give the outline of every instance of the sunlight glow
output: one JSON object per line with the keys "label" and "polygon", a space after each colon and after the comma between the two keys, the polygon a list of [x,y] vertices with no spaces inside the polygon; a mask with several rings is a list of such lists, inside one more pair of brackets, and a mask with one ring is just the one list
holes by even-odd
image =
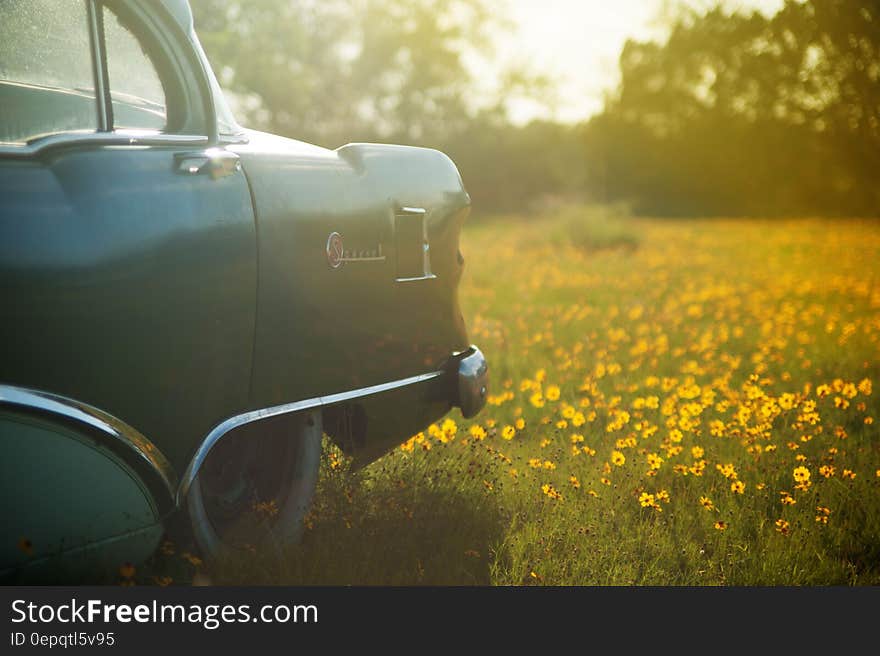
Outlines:
{"label": "sunlight glow", "polygon": [[[497,54],[498,67],[509,61],[528,62],[534,72],[550,76],[557,84],[555,108],[548,110],[532,100],[522,98],[512,99],[509,108],[516,123],[522,123],[539,116],[569,122],[584,120],[601,109],[604,91],[613,87],[617,81],[617,58],[627,38],[645,39],[662,37],[665,30],[663,19],[672,5],[666,0],[512,0],[497,0],[499,8],[514,25],[510,33],[500,36]],[[773,13],[783,4],[781,0],[728,0],[722,4],[730,9],[757,10]],[[487,66],[479,72],[489,86],[497,72],[493,66]],[[704,0],[690,0],[686,4],[703,10],[714,4]]]}

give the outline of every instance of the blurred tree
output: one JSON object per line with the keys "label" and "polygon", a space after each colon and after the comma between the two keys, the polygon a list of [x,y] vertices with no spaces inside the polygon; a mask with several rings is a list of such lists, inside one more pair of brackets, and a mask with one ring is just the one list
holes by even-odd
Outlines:
{"label": "blurred tree", "polygon": [[474,83],[463,60],[463,53],[492,43],[488,33],[500,23],[491,14],[486,0],[196,0],[193,4],[196,27],[210,58],[221,71],[221,82],[231,91],[241,95],[241,105],[251,124],[279,133],[333,147],[354,139],[401,139],[409,142],[441,138],[461,128],[471,115],[467,100]]}
{"label": "blurred tree", "polygon": [[680,9],[672,15],[665,43],[628,41],[620,56],[621,82],[600,114],[581,127],[539,121],[523,126],[512,125],[505,108],[512,93],[544,100],[550,98],[550,82],[512,65],[489,96],[467,66],[470,55],[490,56],[494,33],[505,26],[489,0],[196,0],[192,2],[198,32],[224,86],[236,95],[240,119],[247,125],[333,148],[349,141],[392,141],[442,148],[458,163],[476,205],[483,211],[522,209],[541,196],[585,193],[597,201],[630,201],[637,212],[658,215],[880,214],[880,188],[872,179],[880,167],[880,4],[875,0],[788,0],[775,15],[732,13],[719,7],[702,11]]}
{"label": "blurred tree", "polygon": [[586,185],[585,160],[579,126],[536,120],[522,126],[513,126],[488,114],[482,114],[473,118],[464,129],[446,140],[442,147],[457,163],[476,207],[498,211],[520,211],[536,209],[555,199],[580,200]]}
{"label": "blurred tree", "polygon": [[353,141],[387,141],[434,147],[449,152],[460,168],[475,205],[482,211],[521,209],[538,196],[550,193],[570,193],[583,188],[583,154],[574,127],[543,122],[518,127],[511,124],[505,107],[512,96],[552,101],[551,81],[514,62],[501,71],[492,91],[476,80],[467,65],[467,57],[490,57],[494,35],[510,26],[494,12],[498,3],[488,0],[192,0],[196,29],[223,86],[236,100],[236,114],[245,125],[332,148]]}
{"label": "blurred tree", "polygon": [[680,11],[673,23],[665,44],[628,42],[620,55],[621,83],[601,114],[593,119],[584,132],[591,160],[590,178],[593,192],[610,200],[630,199],[643,214],[880,214],[880,190],[873,179],[880,166],[880,5],[874,2],[859,4],[850,0],[788,0],[775,15],[728,13],[717,7],[706,12]]}

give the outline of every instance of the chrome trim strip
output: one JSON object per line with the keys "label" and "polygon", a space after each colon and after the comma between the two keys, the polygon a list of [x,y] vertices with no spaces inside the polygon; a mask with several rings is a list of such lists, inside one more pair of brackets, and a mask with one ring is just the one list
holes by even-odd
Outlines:
{"label": "chrome trim strip", "polygon": [[165,133],[153,130],[128,128],[115,130],[110,134],[119,138],[119,140],[125,142],[121,145],[168,145],[175,146],[183,144],[198,143],[207,143],[209,139],[206,135],[189,135]]}
{"label": "chrome trim strip", "polygon": [[227,145],[247,144],[251,141],[245,132],[232,134],[230,133],[220,133],[220,144]]}
{"label": "chrome trim strip", "polygon": [[169,462],[157,447],[138,431],[116,418],[96,408],[69,398],[41,391],[8,385],[0,385],[0,406],[6,405],[23,407],[61,417],[92,427],[113,438],[133,452],[159,475],[168,494],[168,501],[173,500],[176,484],[176,476]]}
{"label": "chrome trim strip", "polygon": [[26,389],[3,385],[0,389],[0,404],[7,404],[21,406],[44,411],[71,419],[91,426],[116,437],[120,436],[119,432],[111,426],[97,417],[79,408],[44,393]]}
{"label": "chrome trim strip", "polygon": [[427,211],[425,208],[417,207],[409,207],[403,206],[405,207],[400,207],[399,213],[406,214],[419,215],[423,215],[427,213]]}
{"label": "chrome trim strip", "polygon": [[340,259],[340,262],[361,262],[382,261],[386,261],[386,256],[382,256],[370,257],[344,257]]}
{"label": "chrome trim strip", "polygon": [[0,142],[0,156],[27,157],[37,155],[50,148],[93,146],[97,147],[110,146],[206,146],[209,142],[208,136],[200,135],[177,135],[145,132],[123,131],[97,133],[80,131],[60,133],[46,136],[27,144],[14,145],[8,142]]}
{"label": "chrome trim strip", "polygon": [[441,370],[344,392],[292,402],[267,408],[255,410],[232,417],[215,426],[208,434],[192,458],[181,479],[176,498],[177,506],[182,508],[189,489],[211,449],[221,438],[233,430],[246,424],[282,415],[353,400],[425,382],[444,376],[448,372]]}
{"label": "chrome trim strip", "polygon": [[435,279],[437,278],[436,274],[428,274],[430,275],[416,276],[418,277],[396,278],[394,282],[399,282],[401,283],[406,282],[421,281]]}

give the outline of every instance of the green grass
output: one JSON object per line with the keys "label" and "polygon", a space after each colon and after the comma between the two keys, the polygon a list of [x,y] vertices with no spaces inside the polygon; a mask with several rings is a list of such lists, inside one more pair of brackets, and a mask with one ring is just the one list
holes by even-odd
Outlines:
{"label": "green grass", "polygon": [[[555,210],[548,235],[549,242],[557,247],[573,247],[588,253],[607,250],[633,251],[639,246],[639,236],[627,209],[622,206],[577,206],[565,205]],[[543,218],[542,223],[548,222]]]}
{"label": "green grass", "polygon": [[[210,572],[213,583],[249,584],[676,585],[880,585],[880,423],[877,385],[880,381],[880,225],[864,221],[651,221],[620,217],[592,208],[568,208],[551,216],[472,222],[463,234],[463,253],[489,253],[488,258],[469,258],[460,294],[472,340],[484,350],[491,364],[492,397],[485,411],[469,422],[453,411],[445,428],[439,425],[365,469],[352,473],[328,445],[316,502],[302,544],[277,556],[245,556]],[[746,489],[740,495],[718,468],[729,463]],[[796,489],[795,470],[803,465],[810,473],[809,486]],[[153,566],[158,573],[180,560],[178,551]],[[501,433],[519,418],[525,423],[509,441]],[[178,582],[190,581],[191,568],[171,576]],[[626,458],[623,465],[612,464],[615,450]],[[652,470],[648,457],[663,458]],[[796,502],[784,505],[783,492]]]}

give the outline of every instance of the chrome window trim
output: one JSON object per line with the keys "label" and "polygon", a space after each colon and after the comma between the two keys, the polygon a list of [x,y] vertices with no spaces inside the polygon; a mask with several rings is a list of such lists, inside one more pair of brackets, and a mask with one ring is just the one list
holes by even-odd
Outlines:
{"label": "chrome window trim", "polygon": [[[153,471],[158,474],[168,495],[168,501],[173,500],[176,483],[174,471],[162,452],[143,435],[120,420],[98,409],[70,398],[42,391],[3,384],[0,388],[0,406],[15,406],[66,419],[89,426],[112,438],[132,452]],[[162,499],[156,499],[157,503],[162,503]]]}
{"label": "chrome window trim", "polygon": [[288,403],[252,411],[231,417],[214,427],[207,435],[192,458],[180,481],[176,501],[178,507],[183,507],[188,492],[208,454],[218,441],[235,429],[254,422],[279,416],[353,400],[426,382],[440,378],[448,373],[443,370],[432,372],[338,393]]}
{"label": "chrome window trim", "polygon": [[242,132],[243,133],[220,133],[219,138],[220,144],[225,145],[249,144],[250,140],[246,133]]}
{"label": "chrome window trim", "polygon": [[130,130],[120,130],[113,132],[61,132],[37,139],[27,144],[0,142],[0,156],[23,157],[33,157],[51,149],[96,146],[205,146],[209,144],[209,137],[205,135],[187,135],[141,132]]}
{"label": "chrome window trim", "polygon": [[[209,134],[175,134],[133,129],[112,130],[109,124],[112,108],[107,90],[108,83],[103,64],[106,58],[98,27],[98,11],[104,6],[94,0],[84,0],[92,61],[93,77],[98,114],[96,130],[66,130],[36,138],[26,143],[0,141],[0,157],[31,158],[55,148],[117,146],[172,146],[199,147],[220,144],[215,107],[205,61],[196,49],[188,35],[184,32],[180,41],[182,49],[189,49],[194,56],[201,88],[198,95],[206,111],[204,128]],[[226,143],[247,143],[245,135],[228,135],[232,138]],[[171,21],[177,26],[177,21]]]}
{"label": "chrome window trim", "polygon": [[108,132],[111,128],[107,100],[107,82],[104,64],[106,57],[103,39],[100,33],[98,12],[94,0],[86,0],[93,73],[93,81],[95,85],[95,91],[97,110],[97,132]]}

